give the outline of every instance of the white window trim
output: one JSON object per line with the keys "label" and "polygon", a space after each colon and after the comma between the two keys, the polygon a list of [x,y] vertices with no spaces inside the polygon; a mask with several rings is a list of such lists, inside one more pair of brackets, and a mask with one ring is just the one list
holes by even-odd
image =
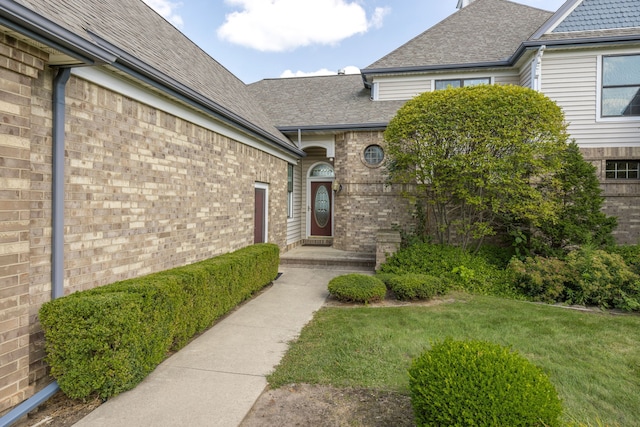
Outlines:
{"label": "white window trim", "polygon": [[597,55],[596,80],[596,101],[595,122],[616,122],[620,123],[627,122],[640,122],[640,116],[627,116],[629,117],[622,116],[612,117],[610,116],[602,117],[602,96],[603,58],[606,56],[621,56],[640,55],[640,52],[634,51],[636,52],[630,52],[611,54],[601,54]]}
{"label": "white window trim", "polygon": [[485,74],[480,74],[476,76],[464,75],[444,75],[438,78],[431,79],[431,92],[436,91],[436,81],[449,80],[468,80],[485,78],[489,77],[489,84],[495,84],[495,76],[488,76]]}

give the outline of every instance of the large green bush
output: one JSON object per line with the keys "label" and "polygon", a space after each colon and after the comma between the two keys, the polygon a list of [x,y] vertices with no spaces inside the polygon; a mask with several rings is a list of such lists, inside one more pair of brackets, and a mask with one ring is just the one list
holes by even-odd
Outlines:
{"label": "large green bush", "polygon": [[528,257],[523,261],[513,258],[508,267],[514,272],[514,280],[520,290],[526,295],[536,300],[545,302],[552,303],[564,300],[565,285],[571,278],[565,262],[556,258],[533,257]]}
{"label": "large green bush", "polygon": [[60,298],[44,304],[38,314],[45,334],[46,360],[64,393],[73,398],[85,398],[94,393],[106,398],[132,388],[157,366],[170,350],[179,349],[195,334],[204,330],[238,304],[269,283],[276,277],[279,263],[279,248],[272,244],[259,244],[194,264],[112,284]]}
{"label": "large green bush", "polygon": [[329,293],[340,301],[351,302],[357,302],[368,303],[382,300],[386,295],[387,288],[381,280],[373,276],[356,273],[350,273],[333,278],[328,285],[328,289]]}
{"label": "large green bush", "polygon": [[520,355],[497,344],[479,341],[454,341],[449,339],[433,345],[431,349],[413,360],[409,372],[409,385],[417,426],[527,426],[560,426],[561,404],[554,387],[543,372]]}
{"label": "large green bush", "polygon": [[447,286],[446,281],[441,278],[423,274],[409,273],[409,274],[393,276],[388,281],[390,289],[398,300],[426,300],[442,294],[446,292]]}

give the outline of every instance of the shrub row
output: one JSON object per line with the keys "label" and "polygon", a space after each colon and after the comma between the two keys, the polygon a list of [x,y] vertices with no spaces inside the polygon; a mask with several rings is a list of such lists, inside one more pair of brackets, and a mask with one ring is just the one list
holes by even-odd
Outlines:
{"label": "shrub row", "polygon": [[417,426],[558,426],[562,408],[557,392],[545,373],[522,356],[500,345],[482,341],[455,341],[449,339],[433,345],[431,349],[414,359],[409,370],[409,387]]}
{"label": "shrub row", "polygon": [[193,336],[211,326],[213,322],[273,280],[277,276],[279,261],[279,248],[272,244],[257,244],[234,252],[193,264],[72,294],[46,303],[40,308],[39,316],[45,335],[46,361],[63,392],[71,398],[85,398],[95,393],[104,399],[134,387],[152,371],[166,356],[168,351],[180,349]]}
{"label": "shrub row", "polygon": [[527,258],[523,261],[515,259],[511,261],[509,268],[514,274],[515,282],[522,292],[533,299],[545,302],[562,302],[571,304],[590,305],[628,310],[640,310],[640,277],[628,266],[620,255],[593,248],[584,247],[568,254],[565,260],[553,258]]}

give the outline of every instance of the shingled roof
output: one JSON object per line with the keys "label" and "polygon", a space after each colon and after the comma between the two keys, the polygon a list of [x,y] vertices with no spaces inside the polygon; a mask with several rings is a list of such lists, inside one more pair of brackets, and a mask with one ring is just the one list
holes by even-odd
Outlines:
{"label": "shingled roof", "polygon": [[505,62],[515,53],[523,41],[527,40],[543,23],[554,14],[550,12],[504,0],[476,0],[384,57],[365,68],[362,73],[375,70],[413,68],[441,66]]}
{"label": "shingled roof", "polygon": [[640,40],[640,2],[636,0],[569,0],[561,7],[547,23],[532,35],[530,40],[542,43],[572,43],[625,40],[627,41]]}
{"label": "shingled roof", "polygon": [[340,129],[373,128],[386,125],[405,101],[389,101],[371,102],[369,89],[364,88],[361,75],[343,75],[274,79],[266,79],[249,85],[250,92],[262,103],[264,108],[280,129],[291,130],[298,128],[307,129]]}
{"label": "shingled roof", "polygon": [[121,64],[134,62],[153,72],[155,76],[178,87],[186,88],[216,108],[218,113],[244,128],[256,131],[259,136],[285,147],[293,147],[293,153],[298,151],[284,135],[276,129],[268,116],[252,98],[245,84],[191,41],[141,0],[120,0],[116,2],[100,0],[15,0],[20,4],[91,43],[113,51]]}
{"label": "shingled roof", "polygon": [[640,28],[640,2],[637,0],[584,0],[552,31],[553,33],[568,32],[602,30],[632,28]]}

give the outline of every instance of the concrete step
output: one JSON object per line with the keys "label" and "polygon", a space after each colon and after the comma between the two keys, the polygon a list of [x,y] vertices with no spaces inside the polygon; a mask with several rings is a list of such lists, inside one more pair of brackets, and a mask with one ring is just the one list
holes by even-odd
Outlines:
{"label": "concrete step", "polygon": [[375,267],[375,254],[369,253],[361,253],[337,250],[331,247],[315,246],[300,246],[280,255],[280,261],[281,265],[289,267],[321,268],[324,267],[344,270],[367,271],[373,271]]}

